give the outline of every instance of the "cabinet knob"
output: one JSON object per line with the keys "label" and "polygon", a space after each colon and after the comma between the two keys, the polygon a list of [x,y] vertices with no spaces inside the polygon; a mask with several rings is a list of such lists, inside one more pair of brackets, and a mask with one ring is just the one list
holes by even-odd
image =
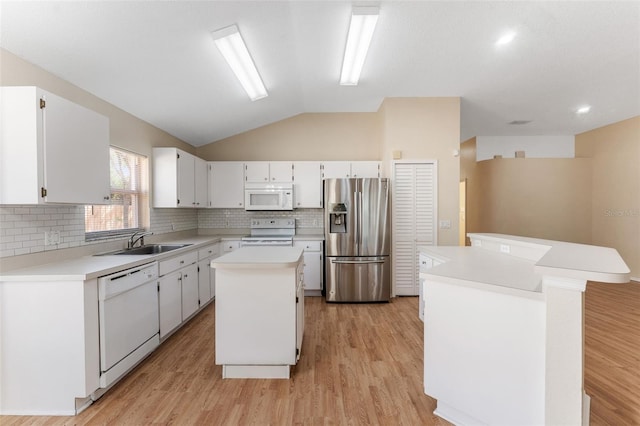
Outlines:
{"label": "cabinet knob", "polygon": [[110,200],[110,196],[105,196],[102,198],[106,201]]}

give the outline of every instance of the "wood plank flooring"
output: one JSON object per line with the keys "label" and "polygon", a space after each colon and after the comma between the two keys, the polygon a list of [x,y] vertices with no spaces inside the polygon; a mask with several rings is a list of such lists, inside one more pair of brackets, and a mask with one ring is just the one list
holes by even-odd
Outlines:
{"label": "wood plank flooring", "polygon": [[[418,298],[403,297],[386,304],[326,304],[322,298],[306,298],[306,326],[301,359],[293,371],[291,380],[221,380],[221,367],[214,364],[214,327],[215,305],[211,305],[167,341],[136,369],[87,410],[75,417],[0,417],[0,425],[141,425],[145,424],[208,425],[283,425],[287,424],[332,425],[376,424],[387,425],[448,425],[446,421],[432,415],[436,401],[423,394],[423,327],[417,316]],[[591,425],[640,425],[640,283],[617,285],[588,283],[585,301],[585,386],[591,397]]]}
{"label": "wood plank flooring", "polygon": [[591,396],[591,426],[608,425],[640,425],[640,283],[636,282],[620,285],[588,282],[585,297],[585,387],[587,394]]}

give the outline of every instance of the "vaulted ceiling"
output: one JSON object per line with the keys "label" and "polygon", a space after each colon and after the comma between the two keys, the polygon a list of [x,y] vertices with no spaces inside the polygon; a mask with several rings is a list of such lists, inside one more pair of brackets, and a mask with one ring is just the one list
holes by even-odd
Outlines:
{"label": "vaulted ceiling", "polygon": [[[357,112],[376,111],[385,97],[462,97],[461,140],[474,136],[575,134],[640,114],[640,2],[508,1],[380,1],[380,16],[358,86],[340,86],[338,82],[352,3],[339,1],[4,1],[0,3],[0,43],[1,47],[193,145],[199,146],[305,112]],[[213,43],[210,31],[237,24],[265,83],[270,96],[254,102],[249,100]],[[509,29],[517,34],[512,44],[496,46],[495,41]],[[575,110],[586,103],[592,107],[588,114],[576,115]],[[512,121],[531,121],[515,126]]]}

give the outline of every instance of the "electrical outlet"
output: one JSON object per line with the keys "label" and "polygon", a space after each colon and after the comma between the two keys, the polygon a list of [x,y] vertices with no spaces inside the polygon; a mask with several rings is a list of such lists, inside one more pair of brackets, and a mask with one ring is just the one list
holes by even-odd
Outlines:
{"label": "electrical outlet", "polygon": [[439,221],[439,228],[442,229],[450,229],[451,227],[451,221],[449,220],[443,220]]}
{"label": "electrical outlet", "polygon": [[44,240],[45,246],[50,245],[55,245],[60,244],[60,231],[45,231],[44,236]]}

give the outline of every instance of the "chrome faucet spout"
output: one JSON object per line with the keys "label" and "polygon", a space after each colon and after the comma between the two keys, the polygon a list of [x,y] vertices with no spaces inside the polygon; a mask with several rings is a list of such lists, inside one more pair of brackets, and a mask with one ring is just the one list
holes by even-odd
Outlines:
{"label": "chrome faucet spout", "polygon": [[148,235],[153,235],[153,232],[141,231],[137,231],[133,233],[129,239],[127,244],[127,248],[130,249],[134,248],[136,243],[140,240],[140,246],[144,246],[144,237]]}

